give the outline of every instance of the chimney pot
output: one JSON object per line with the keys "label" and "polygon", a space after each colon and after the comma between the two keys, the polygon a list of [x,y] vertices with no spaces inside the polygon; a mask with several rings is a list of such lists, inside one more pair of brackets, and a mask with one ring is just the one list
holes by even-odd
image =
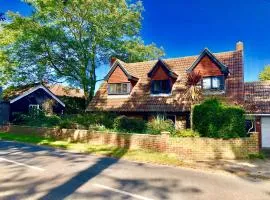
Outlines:
{"label": "chimney pot", "polygon": [[111,57],[110,62],[110,66],[112,66],[117,59],[116,57]]}
{"label": "chimney pot", "polygon": [[244,46],[243,42],[239,41],[240,42],[237,42],[236,46],[236,50],[239,51],[243,51],[244,50]]}

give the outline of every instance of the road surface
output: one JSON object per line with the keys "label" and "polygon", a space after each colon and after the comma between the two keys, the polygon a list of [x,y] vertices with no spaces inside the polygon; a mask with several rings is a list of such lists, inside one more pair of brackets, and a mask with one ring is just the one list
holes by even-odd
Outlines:
{"label": "road surface", "polygon": [[50,199],[54,200],[59,199],[89,199],[93,200],[98,199],[123,199],[146,200],[158,199],[195,200],[199,199],[206,200],[268,200],[270,199],[270,183],[266,181],[256,181],[221,173],[215,173],[189,169],[161,166],[148,164],[144,164],[115,159],[75,153],[65,151],[13,142],[0,141],[0,199],[8,199],[12,200],[19,199]]}

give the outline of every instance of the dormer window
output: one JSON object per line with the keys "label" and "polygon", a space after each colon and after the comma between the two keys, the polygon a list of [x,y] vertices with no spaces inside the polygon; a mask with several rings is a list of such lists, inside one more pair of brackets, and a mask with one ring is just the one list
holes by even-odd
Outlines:
{"label": "dormer window", "polygon": [[130,93],[130,83],[111,83],[109,84],[108,85],[108,94],[111,95],[126,95]]}
{"label": "dormer window", "polygon": [[208,77],[204,77],[202,80],[202,88],[205,90],[224,90],[224,76],[210,76]]}
{"label": "dormer window", "polygon": [[170,94],[171,92],[171,81],[169,80],[152,80],[151,85],[151,94]]}

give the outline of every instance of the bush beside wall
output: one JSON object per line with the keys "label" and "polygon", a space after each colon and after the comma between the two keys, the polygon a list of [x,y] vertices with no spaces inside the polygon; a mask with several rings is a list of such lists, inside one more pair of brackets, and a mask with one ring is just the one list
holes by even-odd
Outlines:
{"label": "bush beside wall", "polygon": [[203,102],[202,104],[194,106],[193,111],[193,129],[198,132],[202,137],[219,138],[226,138],[224,139],[233,138],[246,137],[245,126],[245,121],[244,110],[240,107],[228,105],[222,102],[217,99],[210,99]]}

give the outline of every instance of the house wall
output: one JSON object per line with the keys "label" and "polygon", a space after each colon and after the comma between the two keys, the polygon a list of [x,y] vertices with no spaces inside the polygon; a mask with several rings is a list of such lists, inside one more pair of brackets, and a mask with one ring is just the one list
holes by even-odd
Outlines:
{"label": "house wall", "polygon": [[193,71],[197,73],[199,73],[203,76],[212,76],[223,75],[218,66],[211,60],[210,59],[208,56],[205,56],[198,64]]}
{"label": "house wall", "polygon": [[125,74],[119,66],[117,67],[116,67],[114,71],[112,73],[108,80],[108,83],[123,83],[130,82]]}
{"label": "house wall", "polygon": [[10,107],[9,103],[4,102],[0,102],[0,125],[1,125],[9,121]]}
{"label": "house wall", "polygon": [[256,116],[255,121],[255,131],[258,132],[259,142],[259,147],[262,148],[262,137],[261,122],[261,117],[260,116]]}
{"label": "house wall", "polygon": [[132,89],[136,84],[138,82],[134,81],[129,81],[128,78],[119,66],[117,67],[116,67],[114,71],[112,73],[107,82],[110,83],[131,83],[131,91]]}
{"label": "house wall", "polygon": [[171,82],[171,84],[174,84],[176,80],[172,78],[169,76],[168,75],[163,69],[161,66],[159,66],[151,78],[151,80],[168,80],[168,78]]}
{"label": "house wall", "polygon": [[153,75],[151,79],[154,80],[166,80],[170,78],[167,74],[162,68],[163,67],[158,67],[154,74]]}
{"label": "house wall", "polygon": [[50,100],[51,99],[55,101],[53,108],[54,113],[59,114],[61,114],[64,109],[64,107],[56,101],[46,92],[42,89],[39,89],[34,92],[26,96],[11,104],[10,103],[10,108],[11,116],[12,118],[12,114],[17,113],[28,113],[29,111],[29,105],[32,104],[38,105],[42,106],[42,105],[46,100]]}

